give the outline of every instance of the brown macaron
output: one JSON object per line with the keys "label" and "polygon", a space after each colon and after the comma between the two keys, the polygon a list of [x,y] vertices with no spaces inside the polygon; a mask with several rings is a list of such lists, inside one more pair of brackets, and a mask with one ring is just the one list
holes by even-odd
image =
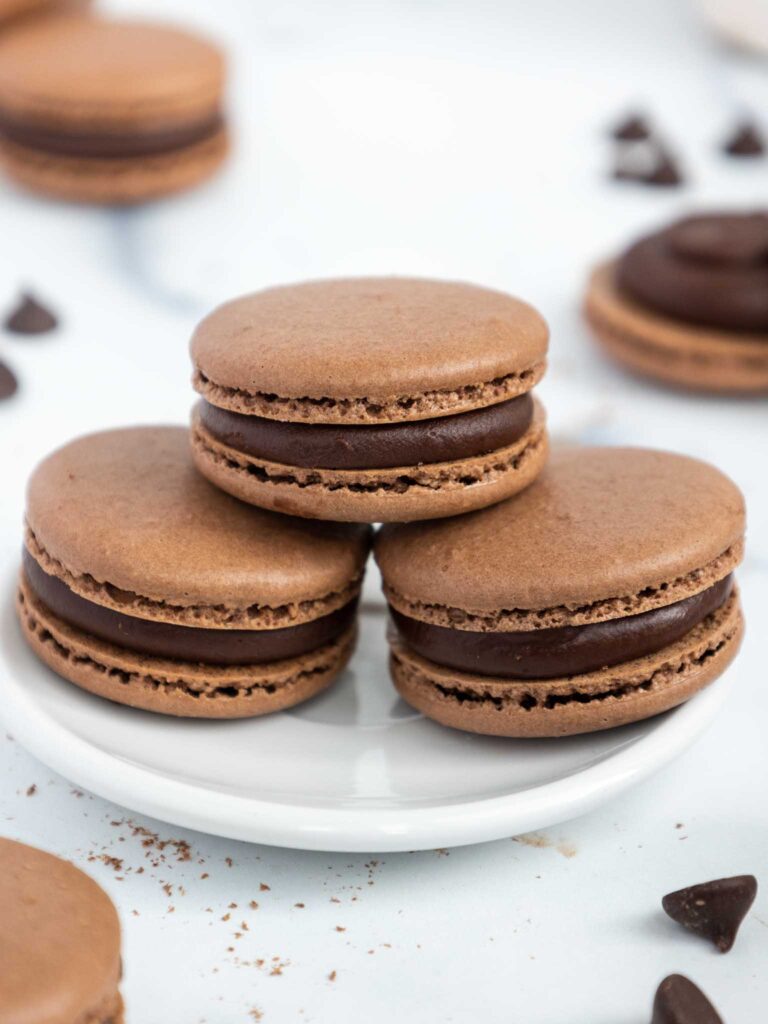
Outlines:
{"label": "brown macaron", "polygon": [[40,658],[60,675],[88,691],[123,704],[171,715],[207,718],[249,717],[292,706],[325,689],[346,663],[354,646],[356,605],[370,541],[368,528],[322,523],[310,524],[249,507],[216,489],[197,473],[190,458],[187,430],[174,427],[137,427],[85,436],[56,451],[37,467],[28,485],[27,526],[17,610],[27,641]]}
{"label": "brown macaron", "polygon": [[730,575],[742,557],[745,516],[742,496],[734,484],[712,466],[684,456],[640,449],[576,448],[558,451],[538,481],[520,495],[489,509],[449,521],[384,527],[376,540],[376,554],[392,616],[391,669],[396,687],[409,703],[440,723],[472,732],[503,736],[542,737],[591,732],[644,719],[678,705],[719,676],[737,652],[743,628],[738,592]]}
{"label": "brown macaron", "polygon": [[597,267],[591,275],[585,299],[585,316],[606,351],[628,369],[677,387],[716,392],[768,392],[768,211],[752,213],[714,213],[687,217],[636,241],[619,258]]}
{"label": "brown macaron", "polygon": [[64,199],[97,203],[133,203],[155,198],[198,184],[220,167],[229,143],[223,113],[224,59],[219,49],[207,40],[181,29],[160,24],[71,14],[30,19],[0,38],[0,158],[8,174],[24,187]]}
{"label": "brown macaron", "polygon": [[7,1024],[86,1024],[123,1024],[123,1006],[118,986],[122,975],[120,925],[115,908],[107,895],[91,878],[67,861],[16,841],[0,837],[0,1020]]}
{"label": "brown macaron", "polygon": [[302,517],[364,522],[413,520],[454,515],[495,503],[526,487],[539,474],[548,452],[543,410],[529,393],[544,373],[548,334],[545,322],[532,307],[503,293],[461,283],[399,278],[361,278],[317,281],[269,289],[224,304],[202,321],[193,337],[194,386],[202,397],[193,414],[192,443],[197,468],[219,487],[255,505]]}

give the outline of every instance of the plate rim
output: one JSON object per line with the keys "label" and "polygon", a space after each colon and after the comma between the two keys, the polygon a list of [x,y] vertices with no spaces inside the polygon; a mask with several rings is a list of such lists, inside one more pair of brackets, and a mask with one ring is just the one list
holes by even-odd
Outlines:
{"label": "plate rim", "polygon": [[[216,792],[130,762],[73,733],[27,691],[2,642],[0,646],[3,700],[0,704],[0,719],[18,742],[43,763],[83,788],[130,810],[173,825],[240,841],[319,852],[398,852],[459,846],[491,841],[541,829],[583,815],[664,767],[688,748],[714,719],[732,684],[733,672],[727,670],[722,677],[684,704],[649,722],[648,732],[598,761],[565,777],[506,794],[426,807],[331,808],[308,804],[284,804],[231,793]],[[2,637],[9,628],[17,630],[20,642],[24,642],[12,602],[4,601]]]}

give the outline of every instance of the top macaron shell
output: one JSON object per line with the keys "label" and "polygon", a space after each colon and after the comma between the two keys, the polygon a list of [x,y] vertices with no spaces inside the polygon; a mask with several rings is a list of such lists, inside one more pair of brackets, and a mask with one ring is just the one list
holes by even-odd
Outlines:
{"label": "top macaron shell", "polygon": [[224,57],[220,50],[206,40],[177,28],[156,23],[73,15],[62,15],[30,21],[0,39],[0,114],[27,122],[75,128],[152,130],[200,119],[219,110],[224,80]]}
{"label": "top macaron shell", "polygon": [[[361,278],[310,282],[265,290],[224,304],[203,320],[193,336],[191,347],[198,390],[214,404],[238,411],[287,420],[309,420],[320,423],[418,420],[460,412],[529,390],[543,372],[548,338],[547,324],[530,305],[502,293],[461,283],[398,278]],[[477,388],[510,376],[521,378],[490,400]],[[273,401],[275,397],[313,400],[308,409]]]}
{"label": "top macaron shell", "polygon": [[120,950],[120,927],[117,914],[109,898],[93,880],[70,863],[42,851],[5,838],[0,838],[0,907],[3,911],[0,932],[0,1019],[9,1022],[38,1022],[46,1024],[71,1024],[75,1021],[118,1019],[120,1003],[117,988],[121,973]]}
{"label": "top macaron shell", "polygon": [[303,522],[244,505],[209,484],[192,466],[186,430],[174,427],[136,427],[82,437],[53,453],[38,466],[29,483],[27,505],[28,545],[43,567],[53,561],[72,589],[93,601],[139,617],[184,621],[184,610],[204,607],[224,618],[234,610],[249,616],[257,628],[269,609],[291,607],[291,622],[301,622],[327,612],[349,598],[349,585],[362,574],[368,548],[368,528]]}
{"label": "top macaron shell", "polygon": [[[604,620],[668,604],[703,590],[727,574],[739,559],[745,524],[744,499],[736,486],[715,468],[692,458],[659,451],[617,448],[564,448],[555,453],[539,479],[528,490],[497,506],[453,520],[383,527],[377,539],[376,554],[392,604],[408,614],[433,619],[435,606],[478,614],[480,620],[469,628],[520,629]],[[420,615],[419,608],[429,608],[428,615]],[[547,611],[545,616],[526,614]]]}

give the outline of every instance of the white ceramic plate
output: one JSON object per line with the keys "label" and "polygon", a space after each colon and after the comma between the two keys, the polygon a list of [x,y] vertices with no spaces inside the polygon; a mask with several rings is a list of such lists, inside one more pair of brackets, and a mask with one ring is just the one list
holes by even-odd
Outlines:
{"label": "white ceramic plate", "polygon": [[[645,723],[584,737],[539,741],[516,741],[466,735],[428,722],[399,699],[388,678],[384,608],[370,579],[363,609],[360,644],[351,667],[330,691],[293,710],[251,721],[207,722],[167,718],[118,706],[90,695],[59,679],[28,651],[15,619],[12,597],[5,600],[0,625],[0,711],[6,728],[35,756],[77,784],[126,807],[178,825],[247,841],[314,850],[375,852],[437,848],[485,841],[538,829],[584,813],[648,776],[684,750],[713,719],[728,689],[727,676],[681,708]],[[5,594],[13,593],[13,578],[6,579]]]}

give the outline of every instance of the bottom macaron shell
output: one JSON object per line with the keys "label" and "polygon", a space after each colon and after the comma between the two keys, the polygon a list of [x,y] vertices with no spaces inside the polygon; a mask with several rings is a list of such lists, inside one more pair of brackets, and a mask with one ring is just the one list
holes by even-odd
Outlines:
{"label": "bottom macaron shell", "polygon": [[585,303],[585,315],[601,344],[610,355],[631,371],[682,388],[725,393],[768,393],[768,335],[748,340],[738,334],[682,323],[642,307],[619,293],[614,282],[613,264],[606,264],[596,268],[589,283]]}
{"label": "bottom macaron shell", "polygon": [[543,408],[536,402],[533,420],[527,432],[514,444],[487,454],[454,462],[387,469],[354,470],[306,469],[263,461],[221,444],[208,433],[194,413],[191,434],[193,458],[200,472],[221,489],[247,502],[288,515],[348,522],[400,522],[452,516],[491,505],[517,493],[534,481],[546,462],[548,443]]}
{"label": "bottom macaron shell", "polygon": [[0,145],[0,158],[5,172],[24,188],[58,198],[76,202],[127,205],[157,198],[194,187],[214,174],[226,157],[229,147],[228,133],[222,129],[216,135],[190,146],[165,153],[142,157],[105,159],[74,157],[47,153],[18,145],[5,140]]}
{"label": "bottom macaron shell", "polygon": [[679,641],[655,653],[611,668],[576,676],[537,682],[500,679],[457,672],[431,662],[409,651],[396,636],[390,636],[392,677],[401,696],[424,715],[444,725],[478,734],[526,738],[556,737],[598,731],[646,719],[681,704],[721,675],[738,651],[745,626],[736,589],[727,602]]}
{"label": "bottom macaron shell", "polygon": [[229,719],[253,717],[290,707],[307,700],[327,688],[349,660],[356,641],[356,626],[352,627],[335,640],[316,650],[298,657],[265,664],[230,667],[187,663],[141,655],[105,642],[73,628],[54,615],[38,601],[22,577],[17,596],[18,616],[27,641],[37,656],[59,675],[87,691],[121,704],[171,716],[216,719]]}

